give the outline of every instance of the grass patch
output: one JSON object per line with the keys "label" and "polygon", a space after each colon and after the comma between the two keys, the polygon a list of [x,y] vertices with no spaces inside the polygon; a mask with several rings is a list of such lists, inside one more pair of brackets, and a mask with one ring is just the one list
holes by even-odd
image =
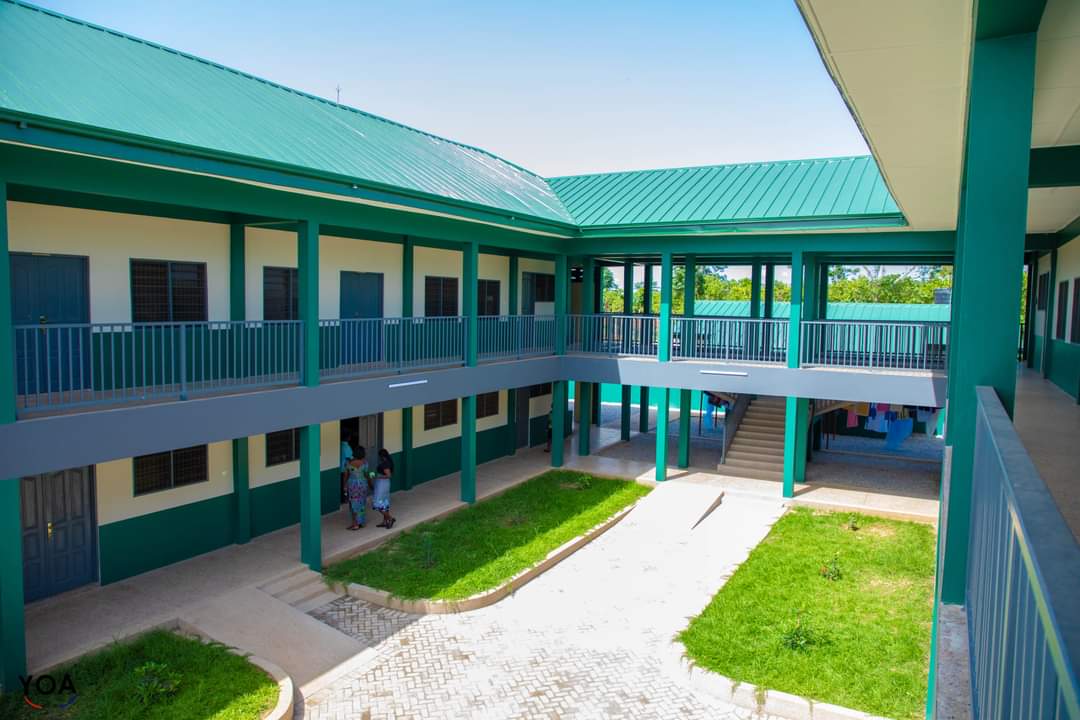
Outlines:
{"label": "grass patch", "polygon": [[649,492],[649,488],[634,482],[596,477],[573,471],[553,470],[531,479],[494,498],[455,512],[443,519],[420,524],[373,551],[330,566],[324,572],[329,579],[344,583],[357,583],[386,591],[405,599],[459,600],[494,588],[543,559],[549,552],[596,526]]}
{"label": "grass patch", "polygon": [[68,672],[77,692],[77,700],[65,709],[59,708],[70,700],[70,694],[39,695],[31,688],[30,699],[45,707],[41,711],[25,704],[20,688],[0,696],[0,716],[8,720],[38,720],[42,718],[132,720],[257,720],[276,703],[279,689],[277,683],[259,668],[219,644],[208,644],[167,631],[154,631],[130,641],[117,643],[49,673],[59,682]]}
{"label": "grass patch", "polygon": [[931,631],[935,535],[928,525],[858,515],[853,524],[851,515],[796,508],[786,514],[706,607],[679,636],[690,659],[700,666],[735,680],[897,719],[924,716]]}

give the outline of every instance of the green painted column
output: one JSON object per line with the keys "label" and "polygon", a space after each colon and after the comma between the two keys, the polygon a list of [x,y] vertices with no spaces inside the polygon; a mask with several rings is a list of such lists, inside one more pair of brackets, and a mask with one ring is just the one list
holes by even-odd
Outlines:
{"label": "green painted column", "polygon": [[[402,475],[404,488],[409,489],[413,488],[415,474],[414,449],[413,407],[401,408],[401,415],[402,467],[397,471]],[[414,316],[414,267],[415,245],[412,236],[406,236],[403,243],[402,262],[402,318],[410,318]],[[403,340],[409,336],[404,333]]]}
{"label": "green painted column", "polygon": [[[799,452],[805,441],[805,421],[808,404],[806,399],[788,396],[786,400],[784,450],[783,496],[789,498],[794,496],[794,484],[799,481],[800,467],[805,465],[805,451]],[[791,293],[788,345],[788,368],[799,368],[800,349],[799,345],[800,335],[799,330],[802,314],[804,259],[802,251],[792,252]]]}
{"label": "green painted column", "polygon": [[[681,389],[679,395],[679,430],[678,467],[685,469],[690,466],[690,446],[692,402],[692,389]],[[696,267],[696,257],[689,254],[685,259],[684,290],[684,318],[693,318],[695,311]],[[682,341],[686,342],[694,337],[694,331],[692,325],[684,324]]]}
{"label": "green painted column", "polygon": [[[621,395],[620,436],[622,441],[626,442],[630,440],[631,430],[632,396],[632,388],[628,385],[621,385]],[[624,305],[623,314],[628,316],[632,314],[633,302],[633,264],[629,262],[623,262],[623,301]]]}
{"label": "green painted column", "polygon": [[[590,455],[590,432],[593,416],[593,393],[594,387],[592,383],[577,381],[575,388],[576,414],[578,418],[578,433],[577,437],[578,455],[583,457]],[[595,260],[589,256],[582,259],[582,282],[580,294],[581,313],[587,315],[595,313],[596,309],[594,304],[596,283],[595,282],[596,269]]]}
{"label": "green painted column", "polygon": [[764,309],[763,318],[774,318],[775,277],[775,264],[769,262],[765,267],[764,296]]}
{"label": "green painted column", "polygon": [[750,318],[761,318],[761,312],[762,276],[762,263],[755,261],[752,265],[751,283],[750,314]]}
{"label": "green painted column", "polygon": [[[663,251],[661,259],[661,292],[658,323],[658,363],[670,362],[671,332],[672,280],[673,272],[671,251]],[[667,458],[667,430],[670,406],[670,389],[666,386],[658,389],[656,444],[656,459],[655,480],[660,481],[666,480]]]}
{"label": "green painted column", "polygon": [[[479,246],[477,242],[470,242],[463,247],[462,286],[462,306],[466,329],[465,366],[470,367],[477,366],[478,350],[478,264]],[[474,503],[476,499],[476,468],[477,462],[476,439],[476,396],[468,396],[461,399],[461,444],[460,500],[467,503]]]}
{"label": "green painted column", "polygon": [[[232,464],[234,499],[234,543],[243,544],[251,540],[251,520],[250,497],[249,446],[248,437],[232,439]],[[229,304],[231,321],[238,322],[246,320],[246,229],[243,224],[233,223],[230,227]]]}
{"label": "green painted column", "polygon": [[[649,433],[650,388],[642,385],[639,389],[639,433]],[[644,266],[643,293],[643,315],[650,315],[652,311],[653,273],[653,265],[647,262]]]}
{"label": "green painted column", "polygon": [[[551,419],[552,427],[551,466],[556,468],[564,466],[564,457],[565,425],[568,401],[567,394],[567,381],[559,380],[552,383],[553,390]],[[555,288],[555,305],[554,310],[556,321],[555,351],[557,355],[564,355],[566,350],[567,314],[568,278],[567,257],[561,254],[556,257]]]}
{"label": "green painted column", "polygon": [[[20,487],[20,478],[0,478],[0,681],[6,691],[13,692],[20,687],[19,676],[26,674],[26,660],[22,530]],[[11,277],[7,219],[7,184],[0,180],[0,423],[13,423],[16,419],[14,352],[11,298]]]}
{"label": "green painted column", "polygon": [[[507,450],[509,455],[516,455],[517,439],[517,388],[508,388],[507,393],[507,419],[506,430],[508,446]],[[511,316],[518,316],[519,302],[519,259],[517,255],[510,255],[509,262],[508,305],[507,314]]]}
{"label": "green painted column", "polygon": [[[1048,283],[1047,303],[1044,318],[1043,339],[1041,353],[1040,371],[1043,378],[1048,378],[1051,370],[1052,361],[1051,342],[1053,338],[1054,327],[1055,304],[1057,296],[1057,281],[1058,249],[1053,249],[1050,253],[1050,263]],[[1012,409],[1011,405],[1007,407],[1011,414]]]}
{"label": "green painted column", "polygon": [[1014,406],[1016,369],[1016,325],[1020,307],[1014,283],[1023,261],[1026,227],[1036,40],[1035,32],[975,41],[970,66],[965,157],[957,231],[957,247],[950,338],[951,350],[948,380],[948,411],[946,443],[952,447],[951,474],[942,490],[947,503],[939,571],[941,600],[950,603],[964,603],[970,522],[977,386],[993,386],[1010,415]]}
{"label": "green painted column", "polygon": [[1027,280],[1025,305],[1024,332],[1025,336],[1024,340],[1025,354],[1023,360],[1027,368],[1034,368],[1034,326],[1035,322],[1037,277],[1038,271],[1037,254],[1033,253],[1026,260],[1027,274]]}
{"label": "green painted column", "polygon": [[802,301],[800,305],[800,320],[806,321],[819,319],[817,313],[819,302],[820,277],[819,266],[814,256],[808,253],[804,255],[804,277],[802,291]]}
{"label": "green painted column", "polygon": [[[301,384],[308,387],[319,385],[319,337],[318,330],[319,308],[319,223],[304,220],[298,224],[298,279],[299,309],[303,339]],[[321,446],[320,425],[300,426],[300,487],[301,561],[314,571],[321,571]]]}

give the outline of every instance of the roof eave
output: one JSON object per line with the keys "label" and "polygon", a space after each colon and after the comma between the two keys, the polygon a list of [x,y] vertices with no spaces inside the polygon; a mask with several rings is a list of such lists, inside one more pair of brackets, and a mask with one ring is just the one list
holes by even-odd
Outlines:
{"label": "roof eave", "polygon": [[909,226],[901,213],[822,218],[801,218],[786,220],[770,220],[766,219],[718,222],[663,224],[610,225],[581,226],[582,237],[619,237],[643,235],[654,236],[720,235],[762,232],[773,234],[790,232],[795,233],[832,232],[847,230],[854,231],[879,228],[904,228]]}

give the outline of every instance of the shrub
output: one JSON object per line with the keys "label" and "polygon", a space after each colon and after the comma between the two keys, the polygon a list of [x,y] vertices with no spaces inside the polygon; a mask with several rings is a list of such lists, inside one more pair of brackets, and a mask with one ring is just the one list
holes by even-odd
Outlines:
{"label": "shrub", "polygon": [[839,554],[837,551],[831,559],[821,566],[820,571],[821,576],[830,581],[839,581],[842,577],[842,572],[839,560]]}
{"label": "shrub", "polygon": [[168,664],[151,661],[147,661],[135,669],[133,674],[136,680],[136,695],[142,705],[147,706],[154,704],[176,693],[180,684],[180,674],[170,669]]}
{"label": "shrub", "polygon": [[795,619],[793,624],[784,629],[781,636],[781,644],[786,648],[793,651],[804,652],[817,642],[817,635],[809,623],[808,616],[800,609],[795,614]]}

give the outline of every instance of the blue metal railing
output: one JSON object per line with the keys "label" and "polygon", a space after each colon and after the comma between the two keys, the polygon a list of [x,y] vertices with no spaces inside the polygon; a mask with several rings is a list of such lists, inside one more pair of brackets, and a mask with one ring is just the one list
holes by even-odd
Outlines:
{"label": "blue metal railing", "polygon": [[194,395],[298,383],[303,359],[300,321],[213,321],[208,322],[23,325],[14,328],[17,413],[66,409],[72,407],[184,398]]}
{"label": "blue metal railing", "polygon": [[977,387],[977,403],[966,604],[971,651],[972,693],[976,718],[1080,718],[1080,692],[1075,665],[1080,655],[1080,548],[1023,446],[993,388]]}
{"label": "blue metal railing", "polygon": [[567,315],[567,353],[575,353],[655,357],[657,354],[658,320],[657,316],[635,315],[598,314],[579,315]]}
{"label": "blue metal railing", "polygon": [[516,315],[514,316],[503,315],[499,316],[482,316],[478,318],[478,362],[487,362],[555,354],[556,322],[555,316]]}
{"label": "blue metal railing", "polygon": [[688,360],[758,362],[781,364],[786,363],[788,342],[788,321],[784,319],[704,318],[684,318],[676,317],[672,319],[673,329],[672,360]]}
{"label": "blue metal railing", "polygon": [[842,321],[825,320],[821,321],[804,321],[800,328],[800,365],[805,366],[839,367],[869,369],[920,370],[944,370],[946,366],[949,322],[926,322],[922,323]]}
{"label": "blue metal railing", "polygon": [[329,320],[320,320],[320,347],[319,354],[320,376],[325,379],[339,379],[410,370],[457,366],[464,364],[466,322],[463,316],[388,318]]}

